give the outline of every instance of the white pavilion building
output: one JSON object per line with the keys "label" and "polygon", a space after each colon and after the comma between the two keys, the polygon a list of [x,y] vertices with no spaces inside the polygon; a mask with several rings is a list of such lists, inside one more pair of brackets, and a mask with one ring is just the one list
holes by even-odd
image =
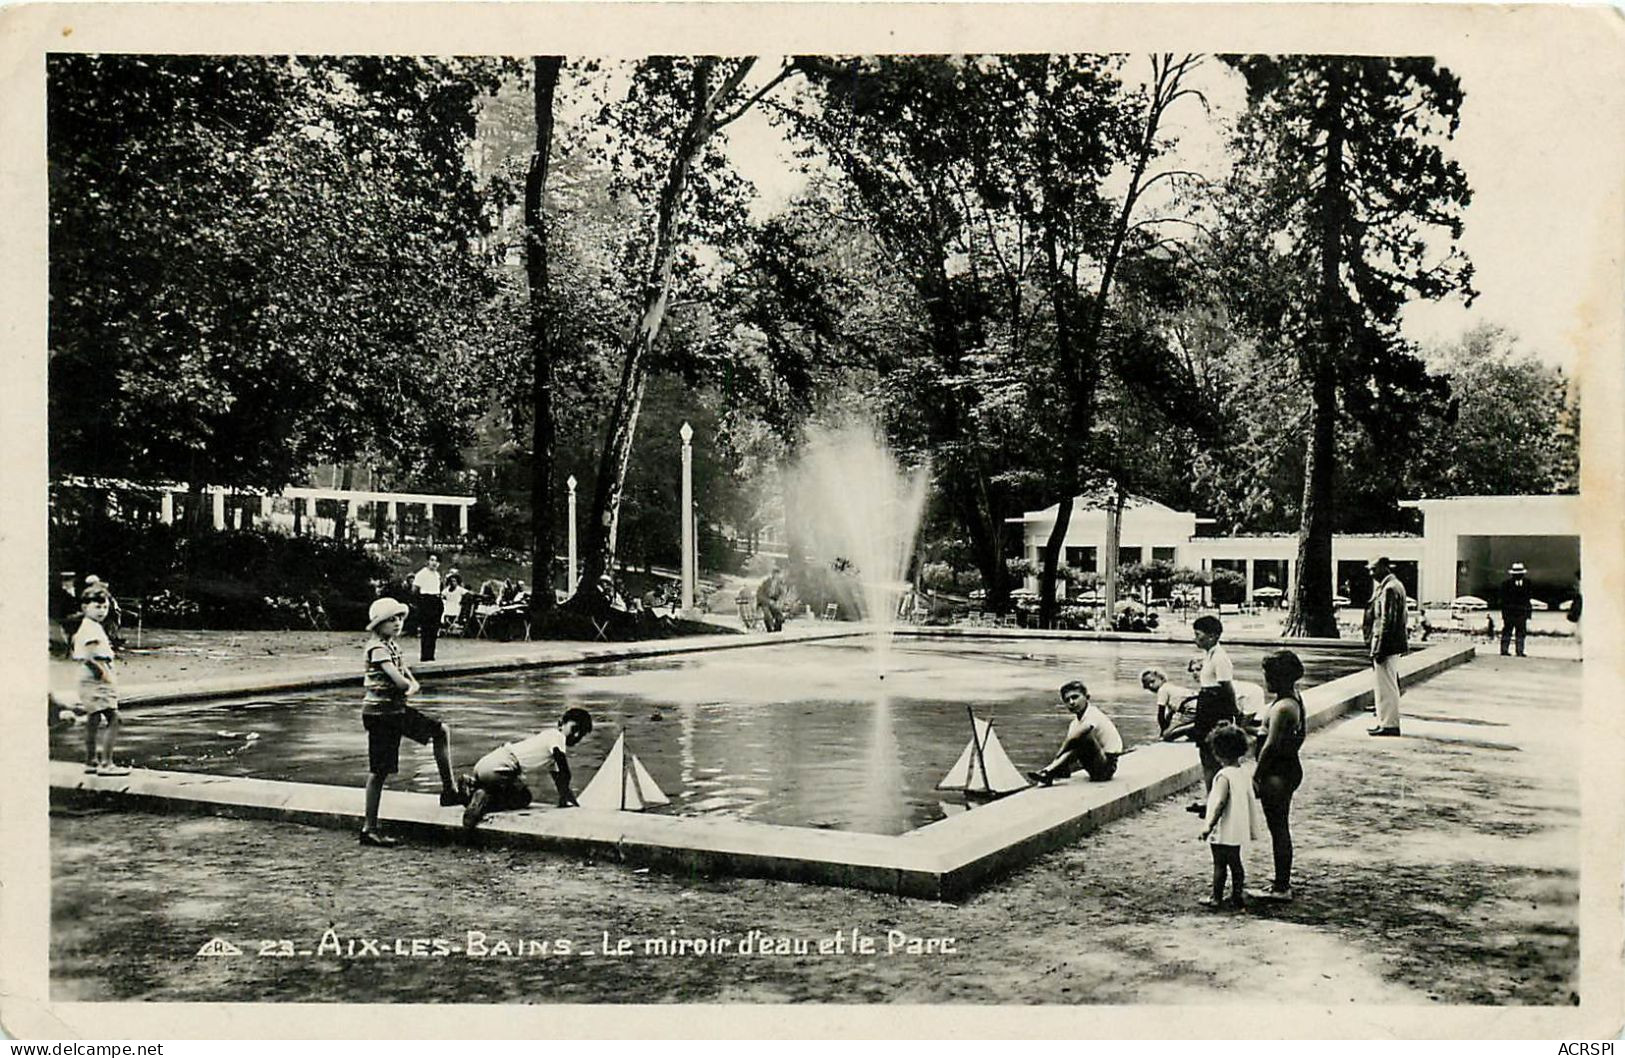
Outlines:
{"label": "white pavilion building", "polygon": [[[1524,562],[1537,593],[1559,598],[1572,584],[1580,559],[1580,497],[1573,495],[1544,496],[1480,496],[1406,501],[1401,506],[1421,511],[1423,527],[1420,535],[1338,534],[1333,539],[1334,592],[1363,603],[1369,591],[1366,563],[1386,555],[1409,593],[1426,604],[1446,604],[1460,595],[1475,595],[1494,601],[1507,568],[1515,561]],[[1245,536],[1198,536],[1198,527],[1213,521],[1145,499],[1129,499],[1121,515],[1119,564],[1165,561],[1177,567],[1206,571],[1228,568],[1243,575],[1248,603],[1259,589],[1273,588],[1289,594],[1296,579],[1297,534]],[[1063,564],[1080,571],[1102,570],[1107,534],[1107,512],[1079,495],[1065,536]],[[1023,554],[1036,566],[1056,520],[1056,505],[1007,520],[1023,526]],[[1028,577],[1026,588],[1037,590],[1037,576]]]}

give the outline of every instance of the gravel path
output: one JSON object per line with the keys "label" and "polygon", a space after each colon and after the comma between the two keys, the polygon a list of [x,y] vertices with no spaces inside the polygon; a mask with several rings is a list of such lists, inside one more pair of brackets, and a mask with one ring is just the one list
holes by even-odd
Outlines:
{"label": "gravel path", "polygon": [[[364,850],[344,834],[284,824],[59,809],[52,814],[53,997],[60,1000],[514,1002],[740,1002],[1223,1003],[1250,995],[1285,1004],[1405,1003],[1566,1004],[1576,1000],[1578,938],[1579,794],[1567,762],[1577,753],[1580,665],[1554,660],[1485,658],[1435,678],[1405,696],[1406,738],[1371,740],[1359,715],[1312,737],[1305,750],[1307,779],[1295,809],[1298,901],[1216,916],[1196,909],[1210,865],[1181,795],[1111,825],[954,905],[912,901],[861,892],[756,880],[681,878],[532,852],[443,847]],[[645,939],[727,939],[725,954],[645,954]],[[792,948],[787,954],[738,954],[738,945],[754,929]],[[217,935],[241,948],[241,957],[199,958],[198,948]],[[952,951],[912,951],[891,930],[912,938],[952,938]],[[1269,849],[1248,854],[1249,879],[1267,877]],[[309,955],[260,955],[263,943],[284,940]],[[631,956],[602,955],[605,936],[632,941]],[[852,934],[875,939],[876,954],[850,954]],[[485,955],[468,955],[469,930],[484,934]]]}

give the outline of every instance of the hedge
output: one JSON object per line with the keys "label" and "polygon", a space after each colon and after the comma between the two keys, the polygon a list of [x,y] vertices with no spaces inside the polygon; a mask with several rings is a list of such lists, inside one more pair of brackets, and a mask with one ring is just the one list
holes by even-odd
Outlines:
{"label": "hedge", "polygon": [[126,606],[147,599],[142,618],[148,625],[229,629],[297,627],[305,623],[304,604],[321,604],[333,629],[363,627],[368,606],[392,575],[387,563],[358,544],[261,530],[228,530],[189,535],[178,526],[163,524],[131,524],[95,518],[72,525],[52,526],[49,543],[52,588],[59,570],[74,570],[81,578],[92,572],[109,581],[115,594]]}

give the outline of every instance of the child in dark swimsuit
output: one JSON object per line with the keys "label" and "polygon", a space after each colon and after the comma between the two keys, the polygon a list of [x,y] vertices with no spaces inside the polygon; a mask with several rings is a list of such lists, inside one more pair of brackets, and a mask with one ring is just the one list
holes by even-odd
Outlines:
{"label": "child in dark swimsuit", "polygon": [[1262,663],[1267,690],[1274,697],[1265,714],[1262,733],[1258,740],[1255,785],[1270,831],[1274,865],[1274,883],[1266,890],[1248,890],[1253,898],[1283,901],[1292,899],[1290,880],[1293,857],[1293,847],[1290,830],[1290,812],[1293,795],[1304,778],[1299,753],[1306,734],[1306,717],[1297,684],[1305,672],[1301,660],[1291,650],[1277,650],[1266,656]]}

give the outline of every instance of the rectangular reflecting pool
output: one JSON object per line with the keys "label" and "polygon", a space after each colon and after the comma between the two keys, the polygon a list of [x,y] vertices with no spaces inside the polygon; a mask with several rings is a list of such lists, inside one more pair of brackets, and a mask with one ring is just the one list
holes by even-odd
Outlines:
{"label": "rectangular reflecting pool", "polygon": [[[1183,670],[1196,648],[1162,643],[1034,640],[942,641],[902,638],[891,649],[883,679],[865,641],[774,645],[626,662],[426,679],[416,706],[449,722],[455,766],[463,771],[492,747],[554,724],[563,708],[582,705],[593,714],[598,728],[571,756],[577,791],[589,780],[620,733],[673,802],[661,812],[900,835],[965,807],[962,801],[933,789],[969,740],[968,707],[993,722],[1012,759],[1023,771],[1047,763],[1068,721],[1056,693],[1066,679],[1083,679],[1096,703],[1115,719],[1129,747],[1156,740],[1153,698],[1138,685],[1142,668],[1161,666],[1177,684],[1194,685]],[[127,709],[117,755],[147,768],[357,786],[365,780],[366,738],[359,721],[360,677],[354,686]],[[407,742],[393,787],[431,792],[439,786],[430,752]],[[1365,667],[1359,653],[1301,651],[1309,687]],[[52,731],[52,757],[76,761],[82,751],[82,726]],[[1229,646],[1240,680],[1259,682],[1263,648]]]}

